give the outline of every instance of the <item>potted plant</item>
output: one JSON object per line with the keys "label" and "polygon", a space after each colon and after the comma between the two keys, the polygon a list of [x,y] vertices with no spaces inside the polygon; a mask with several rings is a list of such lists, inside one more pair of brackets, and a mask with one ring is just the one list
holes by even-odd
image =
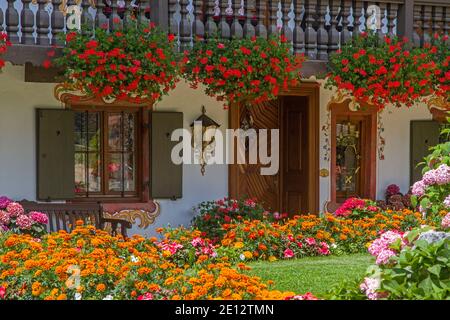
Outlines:
{"label": "potted plant", "polygon": [[391,36],[385,36],[382,40],[376,33],[365,33],[342,46],[343,47],[330,57],[330,69],[325,88],[337,87],[338,94],[345,96],[351,96],[356,104],[367,103],[382,109],[387,104],[411,106],[418,102],[425,101],[433,96],[448,96],[450,73],[448,69],[449,59],[448,36],[436,36],[432,43],[426,44],[421,48],[412,48],[406,38],[402,39]]}
{"label": "potted plant", "polygon": [[223,101],[226,108],[233,104],[244,103],[261,103],[276,98],[281,90],[287,89],[289,85],[296,85],[300,79],[299,71],[305,58],[301,55],[292,55],[291,47],[284,36],[272,36],[267,39],[255,37],[229,40],[216,38],[212,38],[205,42],[197,42],[192,50],[184,55],[184,75],[193,88],[197,88],[199,84],[204,85],[207,94],[215,97],[219,101]]}
{"label": "potted plant", "polygon": [[63,49],[63,55],[55,60],[55,64],[63,69],[66,81],[66,85],[81,92],[87,96],[99,97],[105,101],[126,100],[138,103],[144,100],[157,101],[171,89],[175,87],[178,77],[178,71],[177,56],[173,47],[174,35],[168,35],[151,24],[147,26],[137,22],[126,25],[123,29],[110,32],[102,28],[95,29],[95,38],[92,37],[92,30],[83,30],[83,32],[70,32],[65,36],[66,45]]}

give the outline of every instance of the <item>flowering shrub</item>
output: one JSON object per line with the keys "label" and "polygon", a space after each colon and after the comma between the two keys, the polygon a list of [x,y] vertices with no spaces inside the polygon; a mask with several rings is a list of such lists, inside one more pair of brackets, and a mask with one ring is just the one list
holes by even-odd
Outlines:
{"label": "flowering shrub", "polygon": [[216,201],[206,201],[199,204],[195,209],[196,215],[192,221],[192,226],[198,230],[202,231],[202,235],[216,242],[220,240],[224,234],[223,224],[227,224],[238,221],[245,220],[280,219],[287,216],[286,215],[272,214],[267,211],[265,211],[261,204],[254,199],[237,200],[235,199],[224,198]]}
{"label": "flowering shrub", "polygon": [[46,231],[46,225],[48,222],[48,217],[44,213],[32,211],[32,212],[26,213],[22,206],[18,203],[14,202],[10,199],[6,197],[0,197],[0,232],[5,231],[11,231],[15,233],[26,233],[31,235],[34,237],[41,237]]}
{"label": "flowering shrub", "polygon": [[224,252],[231,260],[252,260],[257,259],[273,261],[279,259],[297,258],[307,256],[366,252],[367,244],[374,240],[382,232],[390,230],[409,230],[424,223],[420,213],[405,209],[399,212],[388,211],[375,213],[369,217],[362,217],[358,219],[343,218],[328,214],[323,217],[312,215],[295,216],[294,218],[280,222],[261,221],[257,220],[240,222],[233,224],[223,225],[227,232],[221,242],[222,246],[217,249],[219,256]]}
{"label": "flowering shrub", "polygon": [[331,290],[330,297],[334,299],[368,299],[372,300],[385,299],[450,299],[450,288],[449,284],[450,274],[450,233],[434,230],[429,227],[425,226],[405,233],[394,232],[390,231],[382,234],[380,238],[376,239],[369,248],[369,252],[377,257],[376,265],[369,268],[366,276],[360,285],[356,282],[342,283]]}
{"label": "flowering shrub", "polygon": [[8,40],[7,38],[7,34],[4,32],[0,32],[0,72],[5,65],[5,61],[1,59],[1,57],[6,51],[9,46],[11,46],[11,44]]}
{"label": "flowering shrub", "polygon": [[[423,170],[424,173],[422,179],[413,184],[412,191],[413,196],[412,200],[414,205],[420,204],[420,208],[422,212],[431,214],[433,216],[439,216],[438,214],[442,211],[450,212],[450,141],[431,148],[432,152],[430,155],[425,158],[425,166]],[[450,133],[450,129],[445,129],[442,134]]]}
{"label": "flowering shrub", "polygon": [[211,96],[215,96],[218,101],[225,101],[226,107],[236,103],[259,103],[276,98],[281,89],[287,89],[290,84],[296,84],[300,78],[299,73],[304,57],[299,55],[293,55],[290,51],[290,45],[283,36],[279,37],[272,36],[268,39],[260,38],[248,38],[227,40],[215,38],[211,38],[206,42],[198,42],[190,52],[186,53],[184,72],[186,79],[190,81],[194,89],[200,84],[206,85],[206,93]]}
{"label": "flowering shrub", "polygon": [[371,32],[368,34],[364,33],[359,37],[344,45],[337,53],[332,55],[330,59],[331,70],[325,87],[330,88],[334,86],[345,94],[352,95],[357,103],[369,103],[381,109],[387,104],[411,106],[416,103],[431,95],[437,95],[448,97],[450,74],[448,67],[450,60],[449,48],[446,43],[448,36],[441,37],[437,36],[433,44],[427,44],[422,48],[410,49],[406,39],[399,39],[394,37],[386,36],[383,41],[377,34]]}
{"label": "flowering shrub", "polygon": [[[66,81],[77,89],[89,95],[105,98],[127,99],[134,102],[138,102],[145,98],[149,98],[156,102],[174,86],[178,75],[177,58],[172,44],[173,36],[169,36],[152,25],[146,26],[140,23],[130,23],[125,30],[118,30],[110,33],[100,27],[95,30],[95,39],[91,38],[92,30],[87,30],[83,32],[71,32],[66,35],[66,45],[63,49],[63,56],[56,59],[56,65],[62,67],[65,71]],[[49,66],[50,62],[46,61],[45,66]]]}
{"label": "flowering shrub", "polygon": [[369,199],[349,198],[334,212],[335,216],[345,217],[358,218],[365,216],[370,216],[379,211],[380,211],[375,202]]}
{"label": "flowering shrub", "polygon": [[[156,238],[146,239],[140,236],[124,239],[120,236],[114,237],[101,230],[97,230],[92,226],[83,226],[81,220],[70,234],[64,231],[46,235],[40,241],[28,235],[8,234],[0,236],[0,299],[77,299],[129,299],[138,300],[161,299],[283,299],[297,295],[292,292],[283,292],[272,290],[258,278],[247,275],[231,267],[226,258],[201,260],[199,255],[197,260],[191,265],[182,260],[171,258],[185,249],[177,245],[172,245],[173,239],[164,239],[159,242]],[[245,270],[249,268],[239,263],[238,269]],[[192,244],[195,249],[201,244]]]}

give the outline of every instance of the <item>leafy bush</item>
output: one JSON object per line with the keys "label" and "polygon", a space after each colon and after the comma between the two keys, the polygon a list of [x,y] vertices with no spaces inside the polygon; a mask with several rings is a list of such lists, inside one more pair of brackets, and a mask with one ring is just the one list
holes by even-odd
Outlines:
{"label": "leafy bush", "polygon": [[368,251],[377,257],[376,265],[369,267],[367,275],[361,283],[355,281],[340,284],[331,289],[328,295],[330,299],[359,299],[363,298],[372,300],[385,299],[450,299],[450,233],[434,230],[429,227],[416,229],[404,234],[391,232],[384,234],[371,245]]}
{"label": "leafy bush", "polygon": [[260,203],[257,202],[256,199],[235,200],[235,199],[224,198],[216,201],[206,201],[199,204],[194,210],[196,214],[192,221],[192,226],[197,229],[203,232],[202,235],[216,242],[220,240],[225,233],[222,225],[243,220],[259,220],[277,218],[281,218],[281,216],[277,214],[272,214],[265,210]]}

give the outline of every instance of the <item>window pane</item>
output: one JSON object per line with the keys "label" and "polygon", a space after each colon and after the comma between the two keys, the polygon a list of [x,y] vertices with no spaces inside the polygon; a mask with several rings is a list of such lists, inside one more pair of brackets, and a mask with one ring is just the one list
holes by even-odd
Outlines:
{"label": "window pane", "polygon": [[86,158],[84,153],[76,153],[75,156],[75,192],[81,194],[85,193],[86,191]]}
{"label": "window pane", "polygon": [[109,154],[109,157],[107,165],[108,174],[109,180],[108,179],[109,185],[108,187],[109,191],[116,191],[121,192],[122,190],[122,156],[121,152],[116,154]]}
{"label": "window pane", "polygon": [[100,127],[101,129],[100,120],[100,114],[98,113],[89,113],[88,122],[88,131],[89,151],[99,151],[99,143],[101,135],[100,134]]}
{"label": "window pane", "polygon": [[121,130],[122,124],[121,122],[122,118],[121,114],[108,114],[108,143],[109,151],[121,151],[122,149],[122,134]]}
{"label": "window pane", "polygon": [[97,153],[90,153],[88,154],[89,160],[89,192],[100,192],[101,190],[101,162],[100,155]]}
{"label": "window pane", "polygon": [[135,170],[134,155],[130,153],[124,155],[125,163],[124,180],[125,186],[124,191],[135,191],[135,178],[136,174]]}
{"label": "window pane", "polygon": [[135,115],[131,113],[124,113],[124,151],[128,152],[132,152],[134,151],[135,129]]}
{"label": "window pane", "polygon": [[75,115],[75,128],[74,132],[75,140],[75,151],[85,151],[86,149],[86,112],[76,112]]}

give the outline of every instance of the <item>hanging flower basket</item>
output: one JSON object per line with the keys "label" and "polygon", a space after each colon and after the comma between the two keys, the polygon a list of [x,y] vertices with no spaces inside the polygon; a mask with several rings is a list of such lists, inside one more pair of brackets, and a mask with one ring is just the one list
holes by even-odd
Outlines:
{"label": "hanging flower basket", "polygon": [[194,89],[200,84],[205,85],[207,94],[214,97],[219,101],[223,101],[225,107],[240,103],[260,103],[277,98],[281,89],[287,89],[289,85],[296,85],[300,79],[299,71],[305,58],[301,55],[292,55],[291,46],[283,36],[279,37],[272,36],[268,39],[258,38],[250,38],[228,40],[220,39],[209,39],[207,43],[201,42],[196,43],[191,51],[185,54],[184,63],[184,75]]}
{"label": "hanging flower basket", "polygon": [[346,44],[330,58],[330,70],[325,87],[328,88],[337,87],[339,95],[350,97],[357,105],[364,103],[373,105],[381,109],[387,104],[392,104],[398,107],[404,105],[409,107],[418,102],[424,102],[436,96],[448,99],[450,77],[449,64],[450,60],[447,36],[442,37],[436,36],[432,43],[426,44],[421,48],[412,48],[406,39],[401,39],[387,36],[382,39],[376,34],[364,34]]}
{"label": "hanging flower basket", "polygon": [[[81,96],[100,98],[106,102],[112,102],[116,100],[123,100],[138,103],[145,101],[157,101],[170,90],[174,88],[178,78],[178,71],[177,56],[173,47],[173,41],[174,37],[163,32],[151,25],[145,26],[136,22],[128,24],[125,29],[109,32],[101,28],[95,29],[95,38],[92,37],[92,30],[80,32],[70,32],[65,36],[66,45],[63,49],[63,55],[55,60],[55,65],[63,69],[66,81],[62,87],[79,92]],[[45,67],[51,64],[47,61]]]}
{"label": "hanging flower basket", "polygon": [[5,65],[5,61],[1,58],[4,53],[6,53],[8,47],[12,45],[11,44],[7,38],[7,34],[4,32],[0,32],[0,72]]}

